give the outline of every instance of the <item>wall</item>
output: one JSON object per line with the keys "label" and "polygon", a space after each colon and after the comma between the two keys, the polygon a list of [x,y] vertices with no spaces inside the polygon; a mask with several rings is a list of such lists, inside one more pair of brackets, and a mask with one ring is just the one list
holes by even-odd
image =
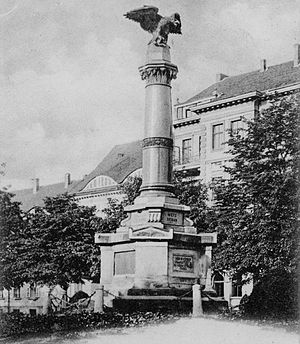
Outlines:
{"label": "wall", "polygon": [[91,207],[95,206],[97,210],[96,213],[97,216],[103,216],[103,209],[107,208],[108,204],[108,200],[109,198],[113,199],[117,199],[118,201],[122,201],[124,198],[124,194],[119,190],[108,192],[98,190],[98,192],[93,192],[81,194],[79,192],[75,197],[79,204],[79,205]]}
{"label": "wall", "polygon": [[[3,294],[3,298],[0,298],[0,312],[8,312],[8,299],[10,305],[10,312],[18,311],[24,313],[29,314],[31,311],[37,314],[41,314],[45,313],[47,308],[48,302],[48,298],[49,288],[46,286],[40,286],[36,288],[37,292],[35,296],[30,297],[29,292],[30,284],[26,284],[20,288],[20,297],[16,298],[14,297],[13,288],[10,292],[10,297],[8,298],[8,291],[4,288]],[[93,294],[96,288],[99,284],[92,283],[88,280],[84,280],[84,283],[77,284],[71,283],[67,291],[68,298],[73,296],[77,291],[81,290],[85,292],[89,295]],[[61,299],[64,293],[64,291],[61,287],[57,286],[51,291],[51,294],[59,299]],[[94,297],[91,298],[94,300]]]}
{"label": "wall", "polygon": [[[223,108],[208,112],[203,113],[199,115],[194,114],[186,120],[199,119],[200,116],[200,122],[190,124],[174,128],[174,142],[175,150],[180,149],[181,155],[182,158],[182,148],[183,140],[190,139],[192,140],[191,163],[185,163],[181,162],[176,164],[175,169],[180,170],[189,169],[195,167],[200,167],[200,177],[205,183],[209,183],[214,177],[225,176],[222,168],[216,168],[216,163],[221,163],[221,166],[225,164],[230,158],[230,156],[227,152],[229,146],[225,144],[219,149],[214,149],[212,144],[213,138],[213,126],[217,124],[223,124],[223,141],[226,142],[229,138],[229,131],[231,128],[231,122],[240,119],[242,115],[247,119],[253,118],[255,111],[255,105],[253,101]],[[174,120],[174,124],[181,122],[183,122]],[[242,124],[243,128],[245,125],[243,122]],[[201,141],[198,140],[201,136]]]}

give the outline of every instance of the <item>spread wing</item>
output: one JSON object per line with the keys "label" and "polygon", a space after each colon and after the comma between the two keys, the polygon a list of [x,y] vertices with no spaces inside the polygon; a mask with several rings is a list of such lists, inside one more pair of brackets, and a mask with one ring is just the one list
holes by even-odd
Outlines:
{"label": "spread wing", "polygon": [[170,33],[179,34],[181,34],[181,22],[180,15],[178,13],[174,13],[170,18],[170,23],[169,30],[170,28]]}
{"label": "spread wing", "polygon": [[151,33],[155,31],[158,25],[158,24],[162,17],[158,13],[158,8],[157,8],[153,6],[144,6],[141,8],[139,8],[126,13],[124,16],[129,19],[133,20],[140,23],[140,26],[145,30]]}

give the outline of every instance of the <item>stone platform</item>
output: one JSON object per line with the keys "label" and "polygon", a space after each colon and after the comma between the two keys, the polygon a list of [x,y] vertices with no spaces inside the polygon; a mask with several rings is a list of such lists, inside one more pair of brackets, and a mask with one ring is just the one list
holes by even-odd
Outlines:
{"label": "stone platform", "polygon": [[[216,244],[216,233],[204,233],[196,234],[195,228],[191,226],[191,222],[186,215],[188,208],[176,203],[165,203],[160,198],[126,208],[129,217],[123,221],[121,226],[116,233],[106,234],[97,234],[96,243],[100,244],[101,252],[101,283],[108,292],[105,302],[110,306],[114,296],[119,297],[137,299],[141,296],[152,296],[172,296],[181,295],[183,291],[190,289],[198,281],[210,291],[210,272],[209,274],[212,245]],[[144,292],[149,289],[149,293]]]}

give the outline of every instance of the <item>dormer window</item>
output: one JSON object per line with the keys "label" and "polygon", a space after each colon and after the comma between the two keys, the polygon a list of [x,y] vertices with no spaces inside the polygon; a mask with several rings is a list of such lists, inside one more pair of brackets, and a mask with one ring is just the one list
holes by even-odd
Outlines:
{"label": "dormer window", "polygon": [[183,108],[182,107],[178,107],[177,110],[177,119],[182,119],[183,117]]}
{"label": "dormer window", "polygon": [[103,187],[115,185],[117,184],[113,179],[107,176],[102,175],[96,177],[89,182],[83,190],[83,191],[100,188]]}

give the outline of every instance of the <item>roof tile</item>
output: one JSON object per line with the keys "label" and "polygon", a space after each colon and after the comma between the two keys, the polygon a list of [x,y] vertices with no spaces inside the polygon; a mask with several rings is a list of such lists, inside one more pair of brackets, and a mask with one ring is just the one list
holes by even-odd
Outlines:
{"label": "roof tile", "polygon": [[205,89],[182,104],[195,102],[199,100],[211,97],[216,93],[220,95],[215,99],[218,100],[224,99],[256,91],[260,91],[260,92],[290,85],[300,82],[300,67],[294,67],[293,62],[292,61],[268,67],[266,71],[262,71],[258,70],[251,72],[225,78],[221,81],[214,84]]}

